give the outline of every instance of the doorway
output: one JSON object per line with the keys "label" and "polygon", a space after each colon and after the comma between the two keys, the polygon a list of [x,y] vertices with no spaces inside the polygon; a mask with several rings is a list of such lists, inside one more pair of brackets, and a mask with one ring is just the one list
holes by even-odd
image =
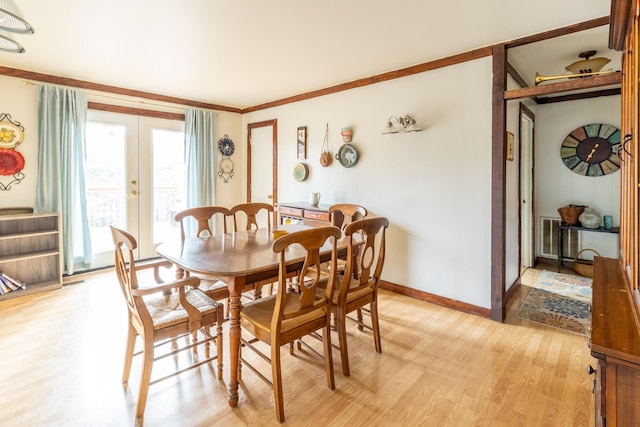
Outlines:
{"label": "doorway", "polygon": [[184,162],[175,160],[184,158],[184,122],[179,121],[97,111],[89,111],[86,133],[87,206],[93,251],[92,269],[113,265],[113,246],[110,228],[111,224],[124,228],[135,237],[138,243],[136,259],[156,258],[155,248],[158,244],[177,235],[178,230],[172,222],[173,214],[184,207]]}
{"label": "doorway", "polygon": [[535,115],[524,104],[520,103],[519,139],[519,180],[520,186],[519,191],[520,209],[519,213],[520,221],[519,243],[520,249],[520,269],[521,273],[528,268],[534,267],[535,263],[535,249],[534,190],[534,131]]}
{"label": "doorway", "polygon": [[247,169],[248,173],[247,182],[247,202],[261,202],[271,204],[276,206],[278,200],[277,195],[277,119],[248,124],[247,133]]}

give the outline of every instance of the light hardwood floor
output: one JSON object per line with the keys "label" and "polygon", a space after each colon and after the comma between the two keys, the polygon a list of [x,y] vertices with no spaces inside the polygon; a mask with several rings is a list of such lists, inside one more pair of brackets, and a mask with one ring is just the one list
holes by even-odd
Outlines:
{"label": "light hardwood floor", "polygon": [[[283,349],[283,372],[286,426],[593,426],[594,405],[587,365],[595,365],[587,346],[587,338],[517,319],[514,315],[530,288],[524,285],[510,303],[506,323],[502,324],[386,291],[379,292],[383,354],[376,354],[371,334],[358,332],[354,324],[348,325],[351,377],[342,377],[338,353],[334,355],[336,390],[327,389],[321,359],[300,351],[292,357]],[[66,285],[60,290],[0,302],[0,354],[1,426],[131,426],[143,423],[134,419],[139,373],[139,360],[134,362],[129,388],[125,391],[121,384],[126,325],[126,308],[113,272],[99,274],[81,283]],[[212,426],[277,425],[271,389],[251,372],[244,369],[238,408],[228,407],[225,382],[216,380],[213,367],[206,366],[151,386],[143,424],[147,426]],[[532,285],[540,271],[528,270],[523,281]],[[225,381],[228,377],[228,360],[225,360]],[[156,365],[154,375],[164,368]]]}

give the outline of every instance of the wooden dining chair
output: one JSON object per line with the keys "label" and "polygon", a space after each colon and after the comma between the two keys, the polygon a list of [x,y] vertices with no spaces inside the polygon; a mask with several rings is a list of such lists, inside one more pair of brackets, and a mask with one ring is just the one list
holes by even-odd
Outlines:
{"label": "wooden dining chair", "polygon": [[[136,412],[136,417],[142,417],[145,409],[149,386],[163,380],[217,359],[217,379],[222,379],[223,356],[222,339],[223,307],[198,289],[199,278],[193,277],[162,284],[139,286],[137,272],[139,271],[134,260],[134,252],[137,247],[136,239],[124,230],[111,226],[113,240],[115,247],[115,268],[120,285],[128,307],[128,331],[122,380],[126,389],[134,355],[135,342],[138,336],[142,338],[142,365]],[[151,380],[153,361],[190,349],[195,353],[192,359],[198,361],[162,377]],[[201,360],[196,359],[197,347],[204,345],[205,358]],[[179,337],[193,337],[190,345],[179,346]],[[163,351],[162,355],[156,356],[155,352],[158,347],[166,348],[171,345],[171,350]],[[210,349],[211,340],[215,342],[217,349],[216,355],[211,356]],[[215,337],[210,334],[211,325],[216,327]],[[198,341],[198,331],[205,337],[202,341]]]}
{"label": "wooden dining chair", "polygon": [[[343,232],[346,226],[356,220],[366,217],[368,213],[367,209],[360,205],[344,203],[331,205],[328,209],[332,225],[339,227]],[[347,257],[340,257],[337,261],[337,272],[340,273],[344,272]],[[329,269],[326,263],[322,265],[322,271],[326,273]]]}
{"label": "wooden dining chair", "polygon": [[[179,212],[174,216],[174,221],[180,223],[180,237],[183,242],[186,238],[187,221],[196,220],[197,230],[195,236],[199,237],[214,235],[211,225],[213,221],[217,221],[222,220],[222,232],[227,234],[227,218],[230,214],[229,209],[219,206],[205,206],[186,209]],[[228,284],[223,280],[215,276],[210,276],[199,274],[195,274],[200,280],[200,289],[204,292],[211,298],[217,301],[227,300],[227,316],[229,310],[228,303],[229,295]],[[186,276],[195,275],[191,272],[185,271]]]}
{"label": "wooden dining chair", "polygon": [[367,209],[362,206],[355,204],[342,203],[331,205],[328,210],[331,218],[332,225],[336,226],[343,230],[345,229],[347,225],[356,220],[366,217],[368,213]]}
{"label": "wooden dining chair", "polygon": [[[354,221],[345,227],[344,233],[348,241],[347,258],[355,261],[346,264],[344,272],[337,275],[336,285],[333,291],[330,306],[336,322],[343,373],[346,377],[350,375],[346,327],[346,318],[354,320],[362,331],[364,327],[373,332],[374,345],[377,353],[382,353],[377,304],[378,298],[378,287],[385,260],[385,237],[389,222],[387,218],[381,217],[373,217]],[[367,306],[371,320],[371,326],[364,323],[361,309]],[[357,311],[357,318],[347,317],[347,313]]]}
{"label": "wooden dining chair", "polygon": [[[240,231],[238,224],[245,224],[244,230],[248,230],[262,228],[269,228],[273,225],[274,206],[266,203],[252,202],[235,205],[229,209],[229,215],[233,219],[234,232]],[[253,295],[249,296],[245,295],[245,298],[258,299],[262,297],[262,290],[265,285],[269,286],[268,294],[273,295],[273,282],[269,281],[261,281],[254,284],[252,289]],[[266,214],[266,219],[261,227],[258,223],[258,217],[263,218]]]}
{"label": "wooden dining chair", "polygon": [[[253,228],[267,228],[271,227],[273,223],[274,209],[273,205],[266,203],[261,203],[255,202],[253,203],[246,203],[235,205],[229,210],[229,214],[233,217],[234,231],[239,231],[238,224],[243,217],[246,225],[244,229],[249,230]],[[266,222],[260,226],[257,218],[266,213]]]}
{"label": "wooden dining chair", "polygon": [[[272,382],[240,354],[240,362],[272,386],[274,393],[276,416],[279,422],[284,422],[284,403],[281,368],[281,346],[318,330],[322,331],[327,386],[333,390],[335,386],[331,347],[329,300],[333,291],[335,276],[308,275],[309,267],[315,267],[318,272],[320,248],[328,241],[332,245],[330,262],[335,264],[337,251],[336,243],[342,234],[337,227],[328,226],[293,232],[275,240],[272,247],[273,251],[279,254],[279,270],[277,292],[273,295],[244,304],[240,313],[242,328],[256,338],[252,339],[241,338],[242,347],[255,351],[264,359],[270,362],[272,373]],[[291,257],[291,245],[304,249],[305,257],[300,273],[302,277],[307,276],[313,280],[304,280],[304,286],[300,286],[300,293],[288,291],[286,286],[287,276],[287,258]],[[254,344],[258,340],[270,346],[270,356],[263,354]],[[322,282],[323,292],[316,291]]]}

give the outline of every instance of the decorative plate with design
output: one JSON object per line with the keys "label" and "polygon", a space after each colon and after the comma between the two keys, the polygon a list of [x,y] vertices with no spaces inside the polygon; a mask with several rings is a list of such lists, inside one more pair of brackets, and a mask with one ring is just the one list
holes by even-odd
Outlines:
{"label": "decorative plate with design", "polygon": [[309,168],[307,164],[301,163],[297,163],[294,167],[293,171],[293,175],[294,179],[298,182],[302,182],[308,179],[309,173]]}
{"label": "decorative plate with design", "polygon": [[218,147],[221,153],[225,156],[231,156],[234,152],[235,149],[233,141],[229,138],[227,134],[225,134],[223,138],[221,138],[218,142]]}
{"label": "decorative plate with design", "polygon": [[601,176],[613,173],[619,169],[620,163],[618,152],[620,145],[620,130],[614,126],[605,124],[594,123],[582,126],[572,131],[563,141],[560,150],[561,157],[565,165],[576,174],[587,176]]}
{"label": "decorative plate with design", "polygon": [[355,147],[351,144],[343,144],[340,148],[338,152],[335,157],[340,163],[343,167],[348,168],[352,167],[357,163],[358,159],[358,153]]}
{"label": "decorative plate with design", "polygon": [[19,127],[12,123],[7,121],[2,121],[4,122],[0,122],[0,148],[14,148],[18,146],[24,139],[24,135],[23,130]]}

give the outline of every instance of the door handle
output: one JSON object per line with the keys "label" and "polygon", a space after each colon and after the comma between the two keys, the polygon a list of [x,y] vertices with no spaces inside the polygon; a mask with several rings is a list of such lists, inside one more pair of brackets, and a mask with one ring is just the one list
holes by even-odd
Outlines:
{"label": "door handle", "polygon": [[271,194],[267,196],[267,199],[271,199],[269,200],[273,199],[273,197]]}
{"label": "door handle", "polygon": [[128,198],[132,198],[137,196],[138,194],[138,192],[134,190],[135,191],[131,191],[128,195]]}

